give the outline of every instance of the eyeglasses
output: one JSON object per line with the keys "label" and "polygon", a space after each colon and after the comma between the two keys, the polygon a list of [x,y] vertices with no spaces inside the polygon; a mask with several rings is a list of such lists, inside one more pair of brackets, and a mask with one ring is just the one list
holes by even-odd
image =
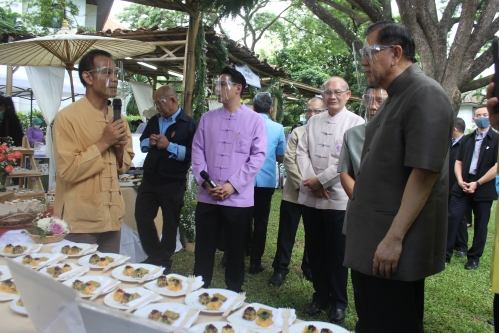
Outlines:
{"label": "eyeglasses", "polygon": [[154,104],[157,105],[161,103],[165,103],[166,101],[165,97],[164,99],[163,97],[162,99],[154,100]]}
{"label": "eyeglasses", "polygon": [[99,67],[97,68],[92,70],[86,71],[90,73],[93,72],[97,72],[107,76],[119,76],[121,73],[121,68],[115,67]]}
{"label": "eyeglasses", "polygon": [[349,91],[349,89],[344,89],[346,90],[323,90],[321,91],[324,95],[329,96],[333,96],[331,95],[335,94],[335,96],[339,97],[344,93],[348,91]]}
{"label": "eyeglasses", "polygon": [[316,113],[320,113],[326,110],[324,109],[306,109],[303,111],[309,114]]}
{"label": "eyeglasses", "polygon": [[397,45],[380,46],[382,45],[375,45],[371,46],[367,46],[359,50],[359,52],[362,58],[367,58],[371,59],[373,54],[374,54],[386,49],[394,48]]}
{"label": "eyeglasses", "polygon": [[365,103],[374,103],[374,102],[380,105],[385,101],[387,97],[381,97],[375,98],[375,96],[374,95],[364,94],[362,97]]}

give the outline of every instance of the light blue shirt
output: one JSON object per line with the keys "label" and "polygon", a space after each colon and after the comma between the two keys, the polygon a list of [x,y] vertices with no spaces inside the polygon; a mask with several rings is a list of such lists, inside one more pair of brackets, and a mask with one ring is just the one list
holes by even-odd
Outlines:
{"label": "light blue shirt", "polygon": [[285,142],[284,129],[282,125],[271,120],[268,115],[260,113],[260,115],[265,119],[267,138],[267,148],[265,161],[255,178],[254,185],[257,187],[276,188],[276,156],[284,156],[286,144]]}
{"label": "light blue shirt", "polygon": [[[172,142],[170,142],[167,149],[171,154],[169,158],[174,158],[177,160],[182,161],[185,159],[186,151],[186,147]],[[159,118],[160,134],[165,135],[166,131],[167,131],[168,127],[176,123],[176,119],[181,111],[180,106],[176,113],[172,116],[168,118],[168,119],[162,116]],[[145,138],[141,143],[141,151],[145,153],[148,152],[151,146],[150,145],[149,138]]]}
{"label": "light blue shirt", "polygon": [[470,174],[476,175],[477,171],[477,165],[480,152],[481,145],[484,138],[488,132],[489,128],[488,129],[481,133],[479,133],[476,129],[475,138],[475,148],[473,154],[469,171],[469,175]]}

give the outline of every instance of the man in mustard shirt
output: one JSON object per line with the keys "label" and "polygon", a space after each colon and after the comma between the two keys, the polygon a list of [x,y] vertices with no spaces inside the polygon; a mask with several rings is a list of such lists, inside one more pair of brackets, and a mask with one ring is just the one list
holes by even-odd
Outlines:
{"label": "man in mustard shirt", "polygon": [[118,181],[118,174],[123,174],[129,169],[134,155],[129,127],[124,118],[113,122],[113,110],[107,104],[109,98],[115,97],[117,92],[117,68],[109,53],[101,50],[92,50],[82,57],[79,64],[79,77],[86,90],[85,97],[73,103],[59,112],[55,118],[53,136],[57,178],[54,214],[62,218],[71,226],[71,232],[65,239],[75,242],[97,243],[101,252],[119,253],[121,221],[124,215],[124,204]]}

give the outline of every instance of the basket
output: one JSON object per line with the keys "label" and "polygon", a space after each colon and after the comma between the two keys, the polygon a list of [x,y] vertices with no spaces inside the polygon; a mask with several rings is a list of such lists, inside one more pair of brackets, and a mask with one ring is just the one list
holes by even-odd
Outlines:
{"label": "basket", "polygon": [[11,214],[0,218],[0,227],[5,228],[15,228],[29,225],[35,218],[36,217],[38,213],[21,213]]}
{"label": "basket", "polygon": [[66,237],[67,234],[62,234],[54,236],[45,236],[44,238],[40,239],[40,235],[30,234],[28,231],[27,234],[35,243],[44,244],[46,244],[58,242],[62,240]]}

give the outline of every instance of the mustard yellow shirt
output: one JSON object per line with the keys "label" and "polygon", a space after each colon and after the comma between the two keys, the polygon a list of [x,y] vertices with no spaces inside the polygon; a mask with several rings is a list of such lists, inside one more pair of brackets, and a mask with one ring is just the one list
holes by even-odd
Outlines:
{"label": "mustard yellow shirt", "polygon": [[118,174],[123,174],[129,169],[134,155],[130,130],[125,120],[128,136],[128,141],[125,149],[122,166],[117,168],[115,148],[111,147],[101,154],[95,143],[101,139],[106,123],[113,120],[113,111],[110,107],[106,118],[102,112],[94,108],[85,97],[58,112],[54,122],[53,132],[54,154],[56,169],[56,191],[54,207],[54,215],[63,218],[71,227],[71,233],[96,233],[119,230],[124,214],[124,204],[118,180]]}

